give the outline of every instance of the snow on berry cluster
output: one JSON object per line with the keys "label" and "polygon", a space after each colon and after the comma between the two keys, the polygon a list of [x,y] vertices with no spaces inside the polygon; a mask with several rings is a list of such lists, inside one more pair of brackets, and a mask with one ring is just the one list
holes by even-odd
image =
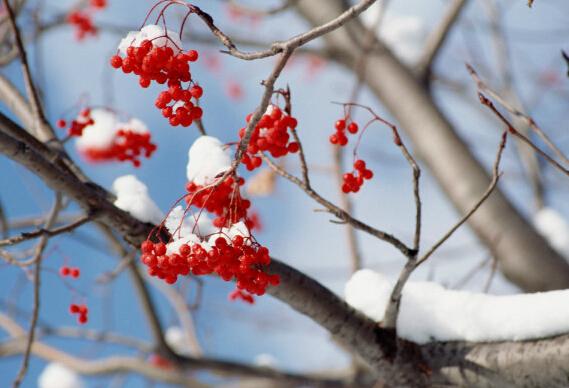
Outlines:
{"label": "snow on berry cluster", "polygon": [[[263,295],[269,285],[276,286],[280,281],[278,275],[267,274],[266,268],[271,262],[268,249],[257,242],[252,235],[248,217],[249,201],[241,197],[240,188],[244,182],[243,178],[231,176],[220,182],[221,177],[231,166],[231,159],[228,150],[217,138],[202,136],[194,142],[189,151],[189,162],[187,167],[188,193],[185,197],[187,207],[177,206],[170,212],[161,226],[165,226],[171,236],[168,242],[153,242],[150,238],[143,242],[141,249],[143,254],[141,260],[148,268],[148,273],[164,280],[170,284],[174,284],[179,276],[216,274],[226,281],[235,280],[238,289],[229,296],[231,300],[239,299],[253,304],[253,295]],[[215,219],[210,219],[207,213],[215,215]]]}
{"label": "snow on berry cluster", "polygon": [[[289,153],[295,153],[299,151],[299,144],[295,141],[290,141],[292,131],[295,131],[298,123],[296,119],[282,111],[278,106],[271,104],[254,129],[246,152],[242,158],[242,162],[246,167],[250,171],[261,166],[262,160],[257,154],[260,152],[268,152],[274,157],[278,158],[286,155]],[[239,132],[240,139],[244,137],[246,128],[241,128]],[[246,121],[250,121],[252,114],[247,116]]]}
{"label": "snow on berry cluster", "polygon": [[193,81],[190,69],[190,63],[198,60],[198,54],[197,50],[182,51],[182,44],[177,34],[165,28],[155,25],[147,25],[139,31],[132,31],[121,41],[118,48],[119,53],[111,58],[111,66],[126,73],[133,73],[139,77],[139,83],[141,87],[146,88],[150,86],[153,81],[162,85],[166,84],[168,88],[160,93],[156,99],[155,104],[172,126],[190,126],[194,120],[199,120],[203,113],[201,108],[197,105],[197,100],[203,96],[203,89]]}
{"label": "snow on berry cluster", "polygon": [[80,41],[90,36],[96,36],[98,33],[98,29],[94,24],[92,18],[94,13],[102,10],[107,7],[107,0],[90,0],[85,8],[77,9],[72,10],[67,16],[67,21],[75,30],[75,37]]}
{"label": "snow on berry cluster", "polygon": [[[129,161],[136,167],[141,166],[140,157],[148,158],[155,152],[157,147],[151,140],[151,135],[145,124],[140,120],[132,118],[125,122],[120,121],[116,113],[106,109],[83,109],[77,118],[72,121],[68,129],[68,135],[78,137],[76,148],[89,162]],[[65,120],[59,120],[57,124],[61,127],[66,127]]]}

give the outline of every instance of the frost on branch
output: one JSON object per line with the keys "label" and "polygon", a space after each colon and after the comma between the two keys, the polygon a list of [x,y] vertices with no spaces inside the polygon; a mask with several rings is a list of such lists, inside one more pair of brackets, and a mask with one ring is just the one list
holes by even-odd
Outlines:
{"label": "frost on branch", "polygon": [[[149,275],[158,277],[170,284],[175,283],[179,276],[216,274],[226,281],[235,280],[237,288],[230,296],[231,300],[240,299],[248,303],[253,303],[253,295],[263,295],[269,285],[275,286],[279,284],[279,276],[266,273],[266,268],[270,263],[269,250],[257,242],[251,231],[253,225],[248,215],[250,201],[241,197],[241,187],[244,183],[244,179],[233,174],[222,181],[223,173],[232,167],[228,148],[214,137],[202,136],[196,140],[190,149],[187,171],[189,182],[186,187],[187,193],[183,198],[187,206],[175,206],[158,228],[167,230],[170,237],[168,241],[156,241],[158,233],[153,232],[141,246],[142,254],[141,260],[148,268]],[[210,220],[208,213],[216,217]]]}
{"label": "frost on branch", "polygon": [[[151,135],[145,124],[137,118],[131,118],[125,122],[121,121],[114,111],[98,108],[96,109],[83,109],[79,115],[71,123],[68,130],[69,136],[77,136],[76,148],[81,155],[91,162],[129,161],[136,167],[140,167],[140,157],[150,158],[157,148],[151,141]],[[61,120],[57,126],[65,127],[65,122]]]}
{"label": "frost on branch", "polygon": [[[435,341],[470,341],[474,342],[511,341],[527,340],[557,335],[569,332],[569,290],[517,295],[499,296],[446,289],[436,283],[428,282],[408,282],[404,287],[397,323],[397,333],[401,337],[420,344]],[[378,322],[383,320],[385,311],[393,285],[387,278],[371,270],[365,269],[355,273],[347,283],[345,289],[345,298],[348,303]]]}
{"label": "frost on branch", "polygon": [[38,378],[38,388],[84,388],[84,383],[78,374],[59,363],[49,363],[43,370]]}
{"label": "frost on branch", "polygon": [[143,222],[147,222],[155,224],[159,224],[163,218],[163,214],[155,203],[150,197],[146,185],[138,180],[134,175],[125,175],[116,179],[113,184],[113,190],[117,196],[117,200],[113,203],[119,208],[129,213],[134,217]]}
{"label": "frost on branch", "polygon": [[543,208],[534,216],[534,224],[539,233],[545,237],[554,249],[555,249],[569,260],[569,225],[565,219],[555,210],[550,208]]}

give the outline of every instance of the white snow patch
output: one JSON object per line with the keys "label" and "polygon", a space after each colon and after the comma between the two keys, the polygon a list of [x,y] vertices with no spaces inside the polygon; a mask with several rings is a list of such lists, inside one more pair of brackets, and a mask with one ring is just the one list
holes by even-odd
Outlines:
{"label": "white snow patch", "polygon": [[121,129],[127,129],[137,133],[145,133],[150,132],[144,122],[136,118],[132,118],[125,122],[121,122],[115,112],[105,109],[96,108],[91,110],[90,116],[93,120],[94,124],[85,127],[81,136],[77,139],[76,146],[79,151],[84,151],[90,149],[106,149],[112,145],[117,133]]}
{"label": "white snow patch", "polygon": [[[179,37],[179,34],[170,30],[165,30],[164,27],[156,25],[148,25],[137,31],[130,31],[125,38],[122,39],[119,44],[118,49],[123,56],[126,56],[127,49],[131,46],[135,47],[139,47],[143,40],[149,40],[157,47],[161,47],[166,45],[174,50],[175,53],[182,49],[182,44]],[[167,34],[168,38],[165,38]]]}
{"label": "white snow patch", "polygon": [[278,363],[277,359],[272,355],[267,353],[262,353],[255,356],[254,360],[254,364],[260,367],[275,369],[277,367]]}
{"label": "white snow patch", "polygon": [[[420,344],[435,341],[468,341],[481,342],[526,340],[557,335],[569,332],[569,290],[517,295],[499,296],[446,289],[439,285],[431,282],[408,282],[404,289],[397,324],[397,331],[401,337]],[[376,321],[382,321],[393,284],[380,274],[366,269],[355,273],[345,286],[346,301]]]}
{"label": "white snow patch", "polygon": [[99,149],[104,149],[108,147],[112,144],[116,134],[117,128],[117,120],[116,115],[114,112],[104,109],[92,109],[90,116],[94,120],[94,124],[86,126],[83,131],[83,134],[77,139],[76,146],[79,150],[84,150],[92,148]]}
{"label": "white snow patch", "polygon": [[113,190],[117,196],[117,200],[113,203],[119,208],[129,213],[140,221],[158,224],[163,220],[163,213],[149,196],[147,187],[133,175],[126,175],[115,179],[113,186]]}
{"label": "white snow patch", "polygon": [[84,383],[78,374],[61,364],[57,363],[49,363],[42,371],[38,378],[38,388],[81,388],[85,386]]}
{"label": "white snow patch", "polygon": [[539,233],[545,237],[554,249],[565,256],[569,259],[569,223],[555,210],[551,208],[544,208],[537,212],[534,218],[534,224]]}
{"label": "white snow patch", "polygon": [[[427,30],[423,21],[418,16],[407,16],[399,15],[387,12],[382,18],[379,24],[378,35],[397,56],[401,60],[406,63],[411,64],[418,60],[422,50],[427,34]],[[376,22],[378,14],[382,11],[380,2],[376,2],[367,10],[362,15],[362,21],[368,27],[373,26]]]}
{"label": "white snow patch", "polygon": [[187,177],[189,181],[201,185],[206,185],[212,183],[214,179],[217,175],[226,171],[231,167],[231,158],[228,150],[219,139],[209,136],[200,136],[189,149],[189,161],[187,167]]}
{"label": "white snow patch", "polygon": [[192,355],[191,351],[192,347],[189,338],[182,328],[176,326],[168,327],[165,333],[165,340],[168,345],[177,353],[181,355],[190,356]]}

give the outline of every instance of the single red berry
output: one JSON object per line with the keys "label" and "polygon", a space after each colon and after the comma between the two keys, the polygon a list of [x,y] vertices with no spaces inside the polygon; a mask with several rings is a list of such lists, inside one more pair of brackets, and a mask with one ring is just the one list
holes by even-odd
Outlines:
{"label": "single red berry", "polygon": [[356,134],[358,131],[358,125],[355,123],[353,122],[349,124],[347,128],[348,132],[352,134]]}
{"label": "single red berry", "polygon": [[79,324],[83,324],[87,323],[88,319],[87,315],[85,314],[80,314],[78,317],[78,322]]}
{"label": "single red berry", "polygon": [[60,275],[64,277],[69,276],[70,274],[70,268],[66,266],[62,266],[59,271]]}
{"label": "single red berry", "polygon": [[58,119],[60,120],[57,120],[56,124],[58,128],[65,128],[67,125],[66,121],[62,119]]}
{"label": "single red berry", "polygon": [[79,306],[76,304],[70,304],[69,309],[70,313],[73,314],[79,313]]}
{"label": "single red berry", "polygon": [[110,62],[112,67],[117,69],[121,67],[123,65],[123,61],[122,59],[119,55],[115,55],[111,58]]}
{"label": "single red berry", "polygon": [[80,274],[80,269],[78,268],[72,268],[71,270],[70,268],[70,273],[71,277],[75,278],[79,278]]}
{"label": "single red berry", "polygon": [[338,144],[338,136],[335,134],[334,134],[329,137],[329,139],[330,143],[335,145]]}
{"label": "single red berry", "polygon": [[364,161],[360,159],[360,160],[355,161],[354,166],[355,169],[359,171],[365,170],[366,166],[366,165],[365,161]]}
{"label": "single red berry", "polygon": [[338,120],[335,122],[335,126],[336,130],[341,131],[345,129],[346,125],[346,124],[345,120],[341,119],[342,120]]}
{"label": "single red berry", "polygon": [[369,180],[373,178],[373,174],[374,175],[372,170],[367,169],[363,171],[362,175],[364,179]]}

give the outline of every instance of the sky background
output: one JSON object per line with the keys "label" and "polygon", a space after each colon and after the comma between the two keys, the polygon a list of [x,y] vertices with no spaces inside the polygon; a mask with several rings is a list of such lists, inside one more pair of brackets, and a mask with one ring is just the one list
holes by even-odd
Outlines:
{"label": "sky background", "polygon": [[[147,122],[159,150],[137,170],[127,164],[89,165],[77,154],[71,141],[66,148],[94,181],[109,189],[115,177],[132,173],[148,185],[151,196],[164,211],[184,192],[187,150],[198,135],[196,128],[170,128],[153,104],[159,88],[140,89],[136,77],[115,71],[107,63],[122,36],[102,30],[99,36],[77,43],[68,25],[48,31],[30,52],[34,72],[45,94],[45,106],[49,120],[54,123],[59,117],[71,118],[78,102],[85,101],[94,106],[108,106]],[[234,284],[207,277],[204,281],[202,302],[194,315],[197,331],[206,355],[251,363],[261,353],[273,354],[279,367],[293,371],[312,371],[346,366],[350,359],[330,341],[326,331],[270,296],[259,298],[254,306],[226,300]],[[74,317],[67,312],[69,303],[85,298],[90,310],[88,328],[109,330],[147,340],[151,339],[127,273],[123,273],[113,282],[102,287],[95,279],[116,267],[118,258],[109,254],[95,229],[87,225],[69,237],[51,239],[44,259],[40,326],[76,326]],[[558,52],[567,47],[569,4],[563,1],[538,1],[530,11],[522,0],[501,2],[504,10],[516,85],[524,100],[537,108],[530,111],[563,150],[569,150],[566,70]],[[343,227],[329,222],[330,216],[313,210],[318,206],[294,185],[279,179],[274,192],[269,198],[251,198],[264,226],[256,238],[270,248],[272,255],[314,277],[340,295],[351,271]],[[475,2],[471,3],[436,64],[436,72],[467,87],[462,97],[438,83],[433,84],[437,101],[484,164],[491,165],[499,139],[499,125],[475,103],[476,95],[464,69],[465,60],[477,66],[483,76],[495,82],[495,57],[489,38],[484,10]],[[338,201],[335,178],[329,173],[332,151],[327,139],[342,111],[330,101],[347,101],[354,83],[353,75],[333,63],[325,63],[317,72],[311,71],[311,58],[297,56],[283,74],[277,86],[290,85],[293,92],[293,112],[299,122],[298,131],[306,151],[314,187],[327,198]],[[245,116],[256,108],[263,90],[259,82],[269,74],[274,58],[247,63],[218,53],[218,48],[199,45],[185,39],[184,48],[197,48],[202,56],[191,72],[206,91],[201,101],[207,133],[227,142],[235,141]],[[392,232],[409,242],[412,237],[414,210],[412,198],[410,172],[384,127],[374,126],[367,131],[359,153],[374,170],[375,176],[354,198],[356,216],[378,228]],[[28,170],[0,157],[0,199],[9,217],[15,218],[46,213],[54,196]],[[488,255],[465,226],[412,278],[431,279],[453,287]],[[231,36],[252,38],[265,42],[284,39],[309,28],[292,11],[259,23],[232,20],[222,1],[194,1],[214,18],[218,26]],[[425,169],[421,189],[424,208],[423,247],[428,247],[450,227],[458,216]],[[31,308],[31,286],[23,270],[0,264],[1,310],[13,313],[26,328]],[[109,1],[110,7],[94,17],[97,24],[123,26],[127,30],[139,27],[153,2],[136,0]],[[529,218],[533,212],[531,195],[512,147],[508,147],[502,167],[505,174],[500,186]],[[404,261],[398,250],[358,232],[365,267],[396,276]],[[428,32],[437,22],[447,2],[398,0],[389,5],[388,15],[415,17]],[[44,337],[45,342],[81,357],[91,358],[134,353],[128,349],[82,341]],[[546,165],[547,203],[569,219],[568,182]],[[0,359],[0,386],[6,386],[13,380],[22,358]],[[152,288],[164,326],[177,325],[175,315],[164,297]],[[67,10],[72,1],[44,1],[44,17],[46,21]],[[56,272],[63,263],[82,268],[81,280],[65,283]],[[45,362],[34,357],[23,387],[34,387]],[[462,287],[481,292],[489,275],[488,266]],[[517,289],[497,274],[490,293],[517,293]],[[373,96],[364,90],[359,101],[390,119]],[[22,88],[19,67],[14,63],[1,72]],[[177,281],[191,300],[196,294],[196,281]],[[119,386],[138,387],[142,381],[133,375],[114,382]],[[109,386],[110,378],[86,378],[89,387]],[[544,90],[539,81],[546,74],[556,76],[551,90]],[[188,27],[197,34],[207,33],[198,19],[191,18]],[[233,99],[227,92],[235,84],[243,89],[243,98]],[[297,161],[289,156],[286,167],[298,174]],[[178,21],[174,11],[168,24],[174,30]],[[30,36],[29,20],[22,21],[26,34]],[[68,213],[77,213],[78,209],[70,205]],[[212,67],[212,61],[219,61],[219,68]]]}

